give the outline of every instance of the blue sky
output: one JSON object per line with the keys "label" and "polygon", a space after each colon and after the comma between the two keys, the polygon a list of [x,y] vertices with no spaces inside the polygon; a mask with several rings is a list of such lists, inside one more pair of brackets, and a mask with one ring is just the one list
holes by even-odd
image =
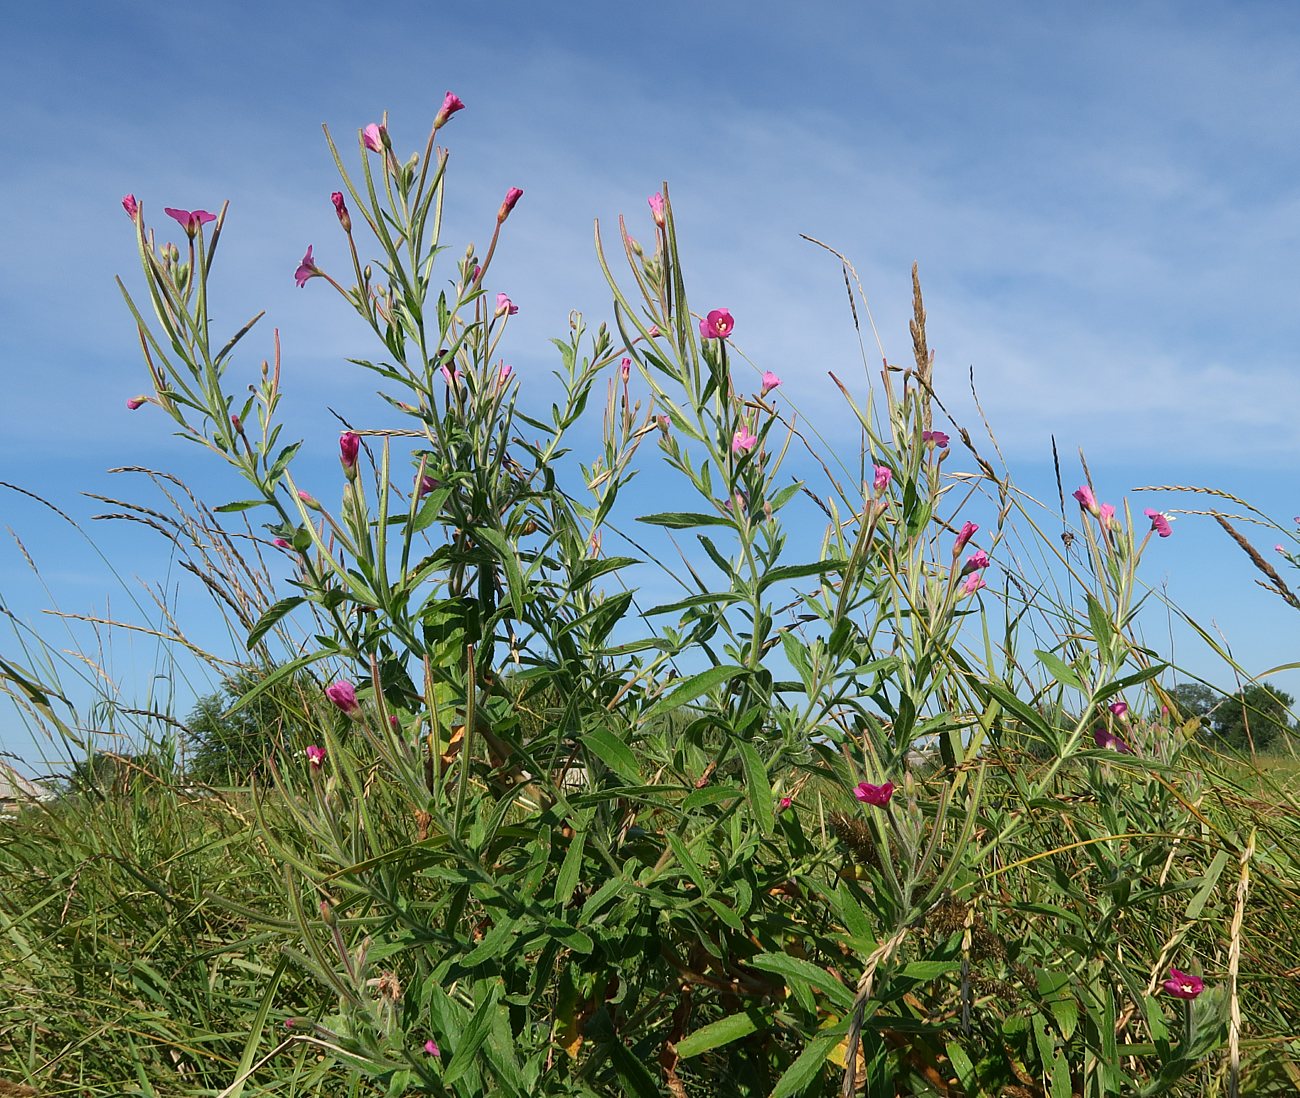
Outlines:
{"label": "blue sky", "polygon": [[[963,411],[967,368],[1020,482],[1048,497],[1051,434],[1067,459],[1081,445],[1107,499],[1144,484],[1206,484],[1239,493],[1278,518],[1300,513],[1295,418],[1300,399],[1300,7],[1283,3],[1038,5],[880,4],[387,4],[381,17],[344,4],[87,5],[53,1],[9,15],[0,49],[0,84],[12,122],[0,173],[0,357],[5,479],[46,496],[79,520],[99,510],[80,491],[126,492],[104,469],[133,462],[174,470],[220,496],[235,488],[169,435],[160,417],[122,408],[144,378],[113,274],[134,275],[131,232],[117,202],[130,190],[152,208],[232,205],[219,273],[223,318],[232,328],[262,307],[282,330],[294,432],[323,441],[304,455],[323,474],[333,460],[329,406],[379,418],[371,384],[343,361],[367,348],[362,332],[313,284],[300,292],[290,276],[307,241],[325,266],[344,257],[328,197],[335,180],[319,124],[345,138],[388,108],[398,145],[416,146],[448,87],[469,104],[444,133],[452,150],[447,241],[483,240],[506,186],[526,189],[494,270],[522,309],[511,330],[513,364],[523,377],[548,373],[569,309],[608,318],[608,295],[591,253],[592,219],[646,218],[645,195],[670,180],[695,302],[729,306],[743,351],[787,380],[783,392],[831,438],[855,439],[825,371],[862,377],[837,265],[798,237],[804,232],[832,243],[856,262],[891,359],[906,360],[910,263],[921,265],[940,380]],[[1145,576],[1205,622],[1214,621],[1252,671],[1300,658],[1300,618],[1254,586],[1247,562],[1209,520],[1186,516],[1148,558]],[[49,590],[39,587],[15,545],[0,545],[0,593],[13,613],[46,629],[45,606],[98,615],[126,603],[91,549],[40,506],[8,494],[3,518],[41,565]],[[97,526],[93,533],[129,583],[166,565],[142,532]],[[157,669],[152,647],[117,641],[106,671],[128,694]],[[0,746],[33,757],[40,749],[0,721]],[[1186,497],[1136,495],[1134,507],[1195,505]],[[1180,638],[1178,656],[1203,674],[1215,668]]]}

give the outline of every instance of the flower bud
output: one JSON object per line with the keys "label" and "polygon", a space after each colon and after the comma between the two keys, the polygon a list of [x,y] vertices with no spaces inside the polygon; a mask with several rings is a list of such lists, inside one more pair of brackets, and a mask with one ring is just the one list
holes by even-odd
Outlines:
{"label": "flower bud", "polygon": [[434,130],[440,129],[455,113],[465,108],[464,102],[451,91],[447,91],[443,103],[434,119]]}
{"label": "flower bud", "polygon": [[499,210],[497,217],[498,224],[504,223],[515,206],[524,193],[522,189],[515,187],[510,187],[507,192]]}
{"label": "flower bud", "polygon": [[339,221],[345,232],[350,234],[352,228],[350,216],[345,203],[343,194],[339,191],[331,192],[331,200],[334,206]]}
{"label": "flower bud", "polygon": [[360,442],[360,438],[353,432],[349,431],[342,434],[339,439],[340,461],[344,472],[349,480],[355,479],[357,472],[357,465]]}
{"label": "flower bud", "polygon": [[662,193],[657,192],[648,197],[648,203],[652,213],[652,217],[657,227],[664,228],[666,224],[664,208],[664,199]]}
{"label": "flower bud", "polygon": [[129,217],[134,221],[138,215],[138,204],[134,194],[127,194],[122,199],[122,206]]}
{"label": "flower bud", "polygon": [[148,396],[140,395],[128,399],[125,406],[132,411],[136,410],[148,402]]}

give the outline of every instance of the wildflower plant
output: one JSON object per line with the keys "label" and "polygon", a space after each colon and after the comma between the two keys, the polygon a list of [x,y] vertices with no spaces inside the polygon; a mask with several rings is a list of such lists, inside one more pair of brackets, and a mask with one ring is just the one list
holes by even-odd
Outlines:
{"label": "wildflower plant", "polygon": [[[282,439],[279,340],[249,387],[235,362],[261,315],[230,336],[212,334],[207,285],[228,215],[167,210],[185,228],[185,250],[160,242],[144,201],[129,202],[145,289],[129,296],[158,408],[191,440],[223,459],[248,487],[220,512],[247,515],[291,568],[290,589],[248,629],[247,647],[274,666],[243,700],[307,672],[320,682],[306,752],[277,759],[273,786],[257,789],[258,834],[275,860],[287,920],[252,910],[267,934],[291,930],[282,955],[331,997],[329,1010],[293,1009],[288,1045],[306,1045],[396,1094],[689,1094],[710,1076],[737,1094],[967,1093],[1166,1094],[1197,1074],[1226,1039],[1238,972],[1221,954],[1219,879],[1234,856],[1248,875],[1251,844],[1206,822],[1176,719],[1137,717],[1163,701],[1162,663],[1135,639],[1140,560],[1170,532],[1163,514],[1138,520],[1081,485],[1076,530],[1060,549],[1034,526],[1044,517],[943,410],[916,272],[909,365],[882,364],[861,392],[833,373],[862,444],[855,458],[825,448],[793,412],[793,381],[743,358],[744,308],[692,309],[669,188],[650,196],[647,249],[620,223],[621,265],[596,233],[597,258],[612,291],[612,322],[592,330],[576,313],[557,347],[559,398],[537,410],[533,381],[507,365],[515,303],[498,278],[498,250],[527,206],[510,186],[480,247],[451,252],[440,236],[449,160],[438,134],[465,105],[449,92],[423,145],[408,156],[386,120],[359,129],[354,149],[327,138],[341,180],[330,196],[334,239],[285,269],[303,289],[357,312],[377,341],[369,370],[396,426],[347,425],[332,483],[301,483],[295,461],[304,443]],[[645,607],[632,584],[651,558],[608,554],[606,546],[689,538],[677,599]],[[683,502],[675,510],[629,516],[629,483],[650,464]],[[595,455],[575,457],[588,407],[603,400]],[[1024,582],[1024,530],[1047,559],[1047,579]],[[237,1079],[251,1086],[258,1060],[259,1027]],[[1043,648],[1018,649],[1030,623]]]}

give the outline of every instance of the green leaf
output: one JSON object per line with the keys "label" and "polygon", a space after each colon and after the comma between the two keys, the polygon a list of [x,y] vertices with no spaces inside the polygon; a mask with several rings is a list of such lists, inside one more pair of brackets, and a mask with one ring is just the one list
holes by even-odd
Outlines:
{"label": "green leaf", "polygon": [[1222,873],[1231,858],[1228,851],[1220,850],[1215,856],[1203,877],[1201,886],[1189,902],[1185,911],[1185,918],[1194,920],[1200,917],[1207,903],[1213,894]]}
{"label": "green leaf", "polygon": [[255,500],[235,501],[218,506],[213,509],[217,513],[225,513],[240,512],[264,505],[267,501],[263,499]]}
{"label": "green leaf", "polygon": [[913,961],[904,966],[900,973],[903,977],[925,981],[932,980],[960,968],[960,963],[956,961]]}
{"label": "green leaf", "polygon": [[668,528],[681,529],[707,525],[730,526],[735,525],[731,519],[718,515],[684,512],[672,512],[668,513],[658,513],[639,517],[636,521]]}
{"label": "green leaf", "polygon": [[771,834],[774,824],[773,796],[765,765],[752,744],[741,739],[736,745],[739,751],[746,782],[746,790],[752,812],[762,834],[766,836]]}
{"label": "green leaf", "polygon": [[694,675],[686,679],[667,694],[663,696],[641,715],[641,719],[645,721],[686,704],[710,690],[735,677],[746,673],[744,668],[736,665],[720,665]]}
{"label": "green leaf", "polygon": [[474,535],[493,548],[506,573],[508,593],[516,619],[523,617],[523,600],[525,589],[523,578],[515,552],[498,531],[487,527],[477,527],[474,531]]}
{"label": "green leaf", "polygon": [[757,1031],[760,1019],[754,1013],[742,1012],[722,1018],[695,1031],[684,1038],[677,1045],[676,1050],[680,1059],[688,1059],[710,1050],[717,1048]]}
{"label": "green leaf", "polygon": [[480,1005],[459,1039],[443,1080],[444,1085],[450,1086],[470,1071],[480,1048],[488,1036],[492,1019],[492,1012],[496,1009],[500,986],[494,983],[485,999]]}
{"label": "green leaf", "polygon": [[603,728],[595,728],[585,734],[582,738],[585,747],[611,770],[622,777],[636,784],[641,784],[643,780],[639,772],[634,754],[624,742]]}
{"label": "green leaf", "polygon": [[1060,658],[1052,653],[1041,650],[1035,650],[1035,654],[1043,665],[1057,682],[1083,692],[1084,687],[1076,672]]}
{"label": "green leaf", "polygon": [[827,1058],[842,1038],[840,1034],[833,1032],[823,1032],[813,1039],[779,1079],[769,1098],[788,1098],[803,1091],[819,1077]]}
{"label": "green leaf", "polygon": [[291,611],[306,601],[303,596],[291,596],[277,602],[267,609],[250,631],[246,643],[247,648],[251,649],[260,641],[263,636]]}
{"label": "green leaf", "polygon": [[562,907],[566,906],[571,898],[578,882],[587,833],[583,831],[577,831],[571,839],[556,880],[555,889],[555,898],[557,906]]}
{"label": "green leaf", "polygon": [[854,1003],[854,994],[829,972],[810,962],[784,953],[774,952],[760,954],[751,959],[750,964],[754,967],[783,977],[788,983],[797,982],[808,984],[826,993],[833,1003],[844,1010],[852,1010]]}
{"label": "green leaf", "polygon": [[841,570],[847,562],[838,558],[831,558],[825,560],[798,565],[781,566],[770,569],[761,576],[758,586],[759,592],[774,584],[824,573],[828,571]]}

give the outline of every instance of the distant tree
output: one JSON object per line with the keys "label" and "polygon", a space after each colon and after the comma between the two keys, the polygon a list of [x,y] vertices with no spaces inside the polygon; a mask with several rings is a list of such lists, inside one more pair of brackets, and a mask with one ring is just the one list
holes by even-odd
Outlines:
{"label": "distant tree", "polygon": [[1204,726],[1208,727],[1212,712],[1225,700],[1224,695],[1210,687],[1197,683],[1182,683],[1172,689],[1171,694],[1180,711],[1179,715],[1184,721],[1195,717],[1201,718]]}
{"label": "distant tree", "polygon": [[1213,725],[1217,741],[1223,745],[1240,751],[1268,749],[1294,730],[1290,714],[1295,699],[1287,693],[1267,685],[1251,685],[1228,698],[1215,710]]}
{"label": "distant tree", "polygon": [[200,697],[186,722],[187,772],[191,780],[212,785],[244,785],[255,779],[262,780],[268,776],[268,763],[271,758],[290,751],[302,736],[297,734],[304,724],[302,701],[297,682],[291,678],[278,683],[235,712],[229,712],[237,700],[259,683],[268,671],[246,669],[225,678],[220,691]]}

